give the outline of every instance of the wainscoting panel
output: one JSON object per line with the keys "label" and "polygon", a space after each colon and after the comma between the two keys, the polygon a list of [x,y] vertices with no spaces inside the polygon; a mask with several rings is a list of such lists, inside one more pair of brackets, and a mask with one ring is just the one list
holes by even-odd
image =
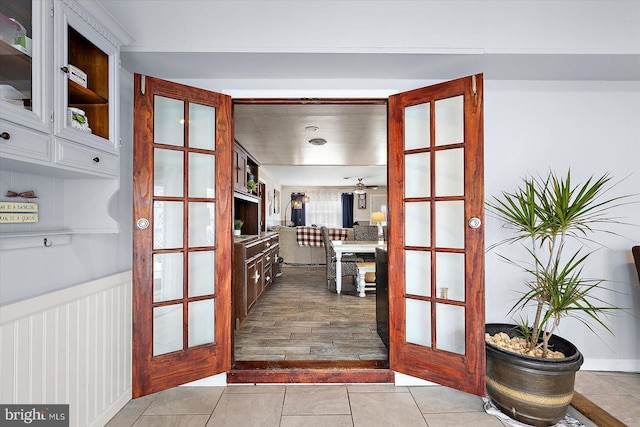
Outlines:
{"label": "wainscoting panel", "polygon": [[70,426],[102,426],[131,399],[131,332],[132,326],[131,275],[129,271],[5,306],[0,307],[0,402],[19,404],[47,404],[70,403]]}

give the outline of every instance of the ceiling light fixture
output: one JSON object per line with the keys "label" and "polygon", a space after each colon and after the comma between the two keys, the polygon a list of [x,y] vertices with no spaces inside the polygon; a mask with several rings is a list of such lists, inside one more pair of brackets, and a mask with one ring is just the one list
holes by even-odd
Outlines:
{"label": "ceiling light fixture", "polygon": [[307,126],[306,128],[305,126],[305,131],[314,132],[319,130],[319,127],[315,126]]}
{"label": "ceiling light fixture", "polygon": [[328,142],[325,139],[321,138],[314,138],[308,141],[311,145],[322,146],[320,145],[324,145]]}

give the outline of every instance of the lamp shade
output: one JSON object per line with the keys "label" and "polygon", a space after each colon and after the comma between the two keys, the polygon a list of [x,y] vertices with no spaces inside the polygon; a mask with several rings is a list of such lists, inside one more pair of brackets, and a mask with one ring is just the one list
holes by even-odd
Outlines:
{"label": "lamp shade", "polygon": [[372,212],[370,218],[370,222],[382,222],[386,221],[386,217],[385,213],[380,211],[375,211],[377,212]]}

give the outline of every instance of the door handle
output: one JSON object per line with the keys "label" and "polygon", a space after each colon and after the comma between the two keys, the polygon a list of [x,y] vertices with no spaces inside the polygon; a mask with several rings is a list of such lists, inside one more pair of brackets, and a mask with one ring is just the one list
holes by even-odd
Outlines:
{"label": "door handle", "polygon": [[468,224],[470,228],[475,229],[479,228],[481,225],[481,221],[479,218],[475,217],[469,219]]}

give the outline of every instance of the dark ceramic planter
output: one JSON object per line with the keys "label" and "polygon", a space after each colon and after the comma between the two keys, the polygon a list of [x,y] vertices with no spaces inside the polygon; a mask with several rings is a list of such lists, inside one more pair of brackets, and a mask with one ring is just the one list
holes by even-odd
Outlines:
{"label": "dark ceramic planter", "polygon": [[[487,393],[493,402],[502,412],[519,421],[536,426],[549,426],[555,424],[565,416],[573,396],[575,376],[583,362],[583,356],[572,343],[562,338],[554,335],[549,342],[553,349],[564,353],[566,357],[562,359],[543,359],[522,355],[504,350],[486,342],[486,354],[487,364],[486,369]],[[521,335],[514,324],[487,324],[485,330],[492,335],[503,332],[512,337]]]}

